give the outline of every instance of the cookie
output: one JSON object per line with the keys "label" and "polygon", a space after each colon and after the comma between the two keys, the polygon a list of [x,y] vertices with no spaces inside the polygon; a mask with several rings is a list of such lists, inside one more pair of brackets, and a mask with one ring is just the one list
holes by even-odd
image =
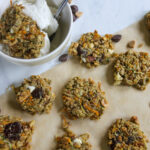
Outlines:
{"label": "cookie", "polygon": [[63,125],[63,130],[64,128],[65,134],[63,136],[57,137],[56,138],[57,143],[56,150],[91,150],[92,148],[92,146],[89,142],[88,144],[88,140],[90,136],[88,133],[83,134],[78,136],[69,129],[68,121],[67,123],[65,119],[64,121],[65,121]]}
{"label": "cookie", "polygon": [[30,149],[30,145],[32,138],[32,136],[34,128],[34,121],[26,122],[23,121],[19,118],[7,116],[0,116],[0,149],[5,150],[28,150]]}
{"label": "cookie", "polygon": [[95,33],[90,32],[82,35],[78,42],[74,42],[72,43],[69,49],[69,54],[76,57],[80,60],[80,63],[84,64],[89,68],[96,67],[102,64],[108,64],[110,61],[112,59],[114,50],[113,49],[114,46],[113,46],[111,38],[112,38],[112,35],[109,35],[107,34],[104,36],[103,37],[99,35],[97,31],[93,32]]}
{"label": "cookie", "polygon": [[13,57],[27,59],[36,58],[40,56],[40,50],[44,47],[45,43],[45,35],[44,33],[40,31],[40,29],[35,21],[30,18],[31,17],[26,16],[23,12],[24,7],[21,5],[11,5],[10,7],[6,9],[0,20],[0,43],[8,46],[5,49],[7,50],[3,51]]}
{"label": "cookie", "polygon": [[118,119],[111,127],[108,131],[108,144],[112,150],[147,150],[147,140],[144,134],[140,129],[140,127],[138,123],[138,120],[136,116],[133,116],[130,120]]}
{"label": "cookie", "polygon": [[75,77],[69,81],[66,85],[63,90],[62,96],[63,100],[64,109],[67,113],[71,119],[87,118],[94,119],[99,119],[100,117],[103,113],[108,104],[108,103],[105,97],[105,93],[101,90],[101,84],[99,83],[97,84],[91,79],[86,80],[79,77]]}
{"label": "cookie", "polygon": [[146,14],[145,18],[147,29],[150,30],[150,12]]}
{"label": "cookie", "polygon": [[147,84],[150,82],[150,58],[148,54],[149,53],[141,52],[136,52],[132,50],[130,50],[124,53],[121,53],[116,59],[113,66],[114,73],[114,77],[115,85],[124,85],[133,86],[141,90],[147,89],[146,88]]}
{"label": "cookie", "polygon": [[49,113],[51,109],[53,102],[55,98],[55,94],[52,91],[52,87],[50,86],[51,82],[51,81],[45,78],[41,78],[38,74],[37,76],[33,75],[29,78],[31,79],[24,79],[23,83],[19,87],[15,88],[14,86],[14,90],[16,94],[16,99],[17,101],[20,105],[22,109],[27,111],[33,114],[38,113]]}

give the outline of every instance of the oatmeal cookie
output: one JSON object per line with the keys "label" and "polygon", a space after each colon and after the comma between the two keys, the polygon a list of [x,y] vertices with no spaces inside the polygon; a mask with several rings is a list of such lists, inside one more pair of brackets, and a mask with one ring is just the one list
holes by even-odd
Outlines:
{"label": "oatmeal cookie", "polygon": [[99,82],[98,85],[91,79],[85,80],[87,79],[82,79],[79,77],[75,77],[69,81],[66,85],[63,90],[62,98],[63,98],[64,109],[67,113],[71,119],[86,118],[95,119],[99,119],[100,117],[103,113],[108,104],[108,103],[105,97],[105,93],[101,90],[101,85]]}
{"label": "oatmeal cookie", "polygon": [[117,58],[115,61],[113,68],[114,70],[114,77],[115,85],[119,85],[121,84],[126,85],[133,86],[141,90],[144,90],[149,82],[150,82],[150,58],[148,54],[149,53],[141,52],[135,52],[132,50],[130,50],[125,53],[121,53]]}
{"label": "oatmeal cookie", "polygon": [[40,51],[43,46],[44,46],[45,42],[44,37],[45,39],[45,35],[44,33],[40,31],[39,27],[38,27],[36,22],[34,21],[29,17],[24,14],[22,10],[25,8],[21,5],[12,5],[5,11],[0,20],[0,43],[6,45],[7,47],[8,54],[13,57],[29,59],[38,57],[40,55]]}
{"label": "oatmeal cookie", "polygon": [[62,124],[65,126],[63,126],[65,133],[64,135],[60,137],[56,137],[57,145],[56,150],[91,150],[92,148],[91,143],[90,145],[87,141],[89,138],[89,134],[87,133],[83,134],[79,136],[78,136],[75,134],[70,130],[69,131],[69,127],[68,124]]}
{"label": "oatmeal cookie", "polygon": [[5,116],[0,116],[0,149],[3,150],[28,150],[30,149],[30,145],[32,138],[32,136],[34,128],[34,121],[26,122],[25,122],[20,119],[15,117]]}
{"label": "oatmeal cookie", "polygon": [[118,119],[112,126],[108,131],[108,143],[112,150],[147,150],[147,140],[144,134],[140,129],[139,125],[137,121],[137,118],[138,117],[134,116],[129,120]]}
{"label": "oatmeal cookie", "polygon": [[150,30],[150,12],[146,14],[145,18],[147,29]]}
{"label": "oatmeal cookie", "polygon": [[45,78],[41,78],[38,74],[37,76],[33,75],[29,78],[31,79],[24,79],[24,81],[20,86],[16,88],[14,86],[14,90],[16,94],[16,99],[18,103],[19,103],[23,110],[26,110],[33,114],[38,113],[42,113],[44,112],[49,113],[51,109],[53,102],[55,98],[55,94],[52,91],[52,89],[50,85],[51,83],[51,81]]}
{"label": "oatmeal cookie", "polygon": [[111,38],[112,38],[112,35],[109,35],[107,34],[103,37],[99,35],[97,31],[93,32],[95,33],[90,32],[90,33],[83,34],[78,42],[76,42],[72,43],[69,49],[69,54],[73,56],[77,56],[80,60],[80,63],[86,64],[87,68],[96,67],[102,64],[107,64],[112,58],[114,50],[113,51],[113,46]]}

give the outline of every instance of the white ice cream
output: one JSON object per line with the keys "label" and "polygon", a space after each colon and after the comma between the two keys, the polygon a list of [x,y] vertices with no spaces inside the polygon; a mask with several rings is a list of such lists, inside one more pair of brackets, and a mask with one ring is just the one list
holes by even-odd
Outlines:
{"label": "white ice cream", "polygon": [[24,13],[29,16],[34,20],[36,21],[41,30],[46,31],[44,32],[48,33],[48,36],[50,36],[54,33],[55,33],[58,28],[58,23],[57,21],[53,16],[52,12],[47,4],[46,0],[16,0],[16,2],[14,3],[21,4],[25,7],[23,10]]}
{"label": "white ice cream", "polygon": [[58,27],[58,23],[56,19],[53,16],[52,12],[47,4],[46,0],[16,0],[15,3],[18,4],[22,4],[24,7],[23,11],[26,15],[31,17],[33,20],[37,22],[37,24],[41,30],[45,35],[45,46],[41,49],[39,57],[48,54],[50,51],[50,41],[48,37],[49,37],[54,33],[57,31]]}

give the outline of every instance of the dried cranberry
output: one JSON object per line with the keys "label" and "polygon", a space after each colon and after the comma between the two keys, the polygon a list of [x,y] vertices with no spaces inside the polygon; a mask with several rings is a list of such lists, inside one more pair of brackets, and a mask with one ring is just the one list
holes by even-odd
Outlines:
{"label": "dried cranberry", "polygon": [[5,137],[9,139],[10,140],[19,140],[20,139],[20,135],[19,134],[21,133],[22,129],[22,125],[18,122],[13,122],[15,123],[10,123],[6,125],[4,131]]}
{"label": "dried cranberry", "polygon": [[74,14],[75,16],[76,12],[78,12],[78,6],[76,5],[72,5],[71,8],[73,14]]}
{"label": "dried cranberry", "polygon": [[96,58],[92,56],[88,56],[88,62],[90,62],[90,63],[95,61],[96,59]]}
{"label": "dried cranberry", "polygon": [[119,34],[115,35],[114,35],[111,40],[114,42],[119,42],[120,41],[122,36]]}
{"label": "dried cranberry", "polygon": [[67,61],[68,58],[68,54],[64,54],[60,56],[59,59],[60,62],[64,62]]}
{"label": "dried cranberry", "polygon": [[42,88],[37,88],[30,94],[34,97],[32,98],[42,98],[44,94],[43,95],[43,91]]}
{"label": "dried cranberry", "polygon": [[84,50],[83,50],[81,46],[79,45],[77,49],[78,54],[79,56],[83,54],[86,55],[88,53]]}

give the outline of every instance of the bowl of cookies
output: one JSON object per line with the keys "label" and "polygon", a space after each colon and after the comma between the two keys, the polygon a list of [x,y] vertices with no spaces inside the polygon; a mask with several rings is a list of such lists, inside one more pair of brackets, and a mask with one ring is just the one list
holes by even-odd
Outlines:
{"label": "bowl of cookies", "polygon": [[10,62],[17,64],[26,65],[30,66],[33,65],[37,65],[45,63],[53,59],[57,56],[63,51],[67,44],[70,38],[72,22],[73,22],[72,13],[69,4],[66,4],[60,14],[59,19],[55,17],[57,11],[59,6],[61,5],[60,1],[47,0],[12,0],[14,1],[7,0],[4,5],[1,0],[2,5],[3,6],[0,13],[0,56]]}

